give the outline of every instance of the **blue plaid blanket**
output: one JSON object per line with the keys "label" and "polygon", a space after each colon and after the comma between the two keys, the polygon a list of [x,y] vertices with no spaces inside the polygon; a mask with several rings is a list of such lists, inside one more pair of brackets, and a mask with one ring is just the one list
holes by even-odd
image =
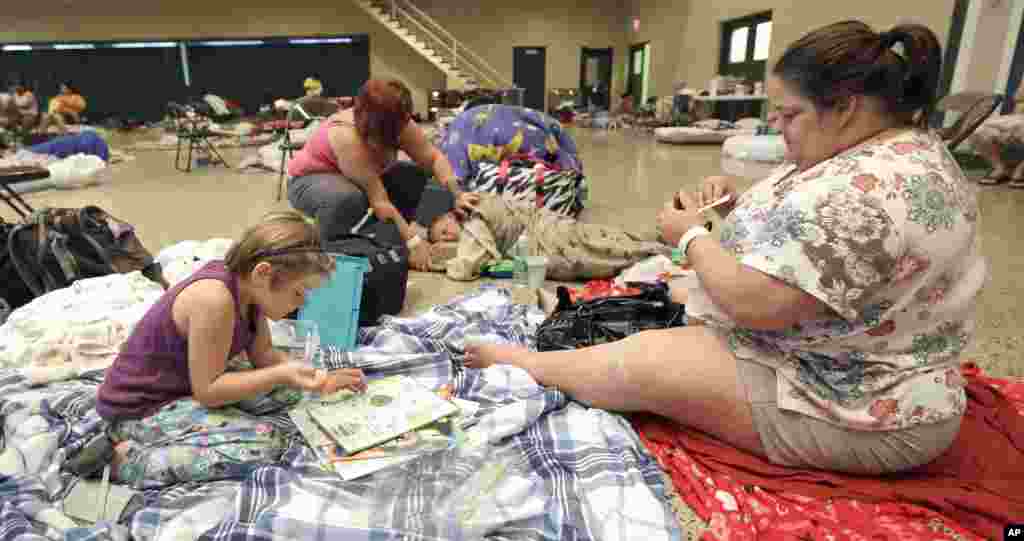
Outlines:
{"label": "blue plaid blanket", "polygon": [[138,494],[117,523],[78,525],[59,511],[59,502],[75,478],[58,467],[104,426],[94,411],[95,393],[103,374],[88,374],[77,380],[32,388],[16,370],[0,370],[0,421],[4,430],[0,456],[0,541],[58,539],[241,540],[467,540],[471,539],[676,540],[682,536],[670,508],[661,470],[624,417],[575,403],[558,390],[540,387],[525,371],[503,364],[480,370],[461,368],[464,336],[481,336],[524,345],[543,316],[537,309],[511,303],[508,290],[487,286],[414,318],[387,318],[379,326],[361,330],[358,349],[337,362],[362,367],[371,378],[402,373],[430,386],[454,382],[457,396],[481,403],[477,423],[467,430],[460,446],[348,482],[317,467],[315,456],[297,433],[285,413],[272,413],[272,418],[295,433],[282,461],[260,468],[247,478],[178,486]]}

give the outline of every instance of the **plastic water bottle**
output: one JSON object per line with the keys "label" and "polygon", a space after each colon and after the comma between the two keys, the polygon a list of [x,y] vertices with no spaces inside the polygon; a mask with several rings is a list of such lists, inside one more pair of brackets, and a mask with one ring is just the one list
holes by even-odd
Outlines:
{"label": "plastic water bottle", "polygon": [[519,236],[514,246],[513,253],[514,268],[513,273],[513,280],[516,285],[526,286],[528,283],[527,257],[529,256],[529,246],[530,242],[528,233],[524,232]]}

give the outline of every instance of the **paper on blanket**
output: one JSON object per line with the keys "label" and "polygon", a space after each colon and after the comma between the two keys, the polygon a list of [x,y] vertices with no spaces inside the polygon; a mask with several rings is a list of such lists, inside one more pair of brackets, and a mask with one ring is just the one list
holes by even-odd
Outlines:
{"label": "paper on blanket", "polygon": [[450,402],[441,398],[411,378],[404,376],[393,376],[371,381],[364,393],[357,393],[345,390],[322,400],[320,404],[311,406],[308,411],[314,422],[322,429],[348,454],[364,450],[458,412],[458,408]]}
{"label": "paper on blanket", "polygon": [[341,448],[325,434],[309,415],[307,407],[301,405],[289,412],[291,418],[316,455],[322,467],[339,475],[345,480],[354,480],[380,470],[408,462],[426,454],[451,449],[457,441],[450,422],[440,421],[414,431],[408,432],[382,445],[346,456]]}

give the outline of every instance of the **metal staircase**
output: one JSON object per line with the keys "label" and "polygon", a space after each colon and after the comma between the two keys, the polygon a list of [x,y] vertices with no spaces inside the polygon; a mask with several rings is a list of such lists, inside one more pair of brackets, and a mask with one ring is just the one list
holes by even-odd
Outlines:
{"label": "metal staircase", "polygon": [[388,28],[397,36],[448,76],[448,88],[457,90],[461,89],[484,88],[503,89],[513,87],[512,82],[491,66],[481,57],[464,45],[432,18],[408,0],[352,0],[373,18]]}

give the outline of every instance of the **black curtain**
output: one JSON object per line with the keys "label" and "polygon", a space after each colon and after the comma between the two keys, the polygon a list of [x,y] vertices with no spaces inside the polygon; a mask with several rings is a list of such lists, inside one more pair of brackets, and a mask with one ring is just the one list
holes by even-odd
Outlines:
{"label": "black curtain", "polygon": [[178,48],[113,48],[101,47],[94,49],[67,50],[37,49],[0,54],[0,70],[7,74],[7,78],[20,80],[32,89],[39,100],[41,110],[45,110],[49,99],[57,94],[61,82],[70,81],[86,100],[87,108],[85,114],[92,122],[101,121],[111,117],[149,121],[159,120],[163,117],[167,101],[175,99],[185,91]]}
{"label": "black curtain", "polygon": [[96,43],[96,49],[55,50],[49,45],[39,45],[31,50],[0,52],[0,84],[17,79],[30,87],[39,99],[41,109],[46,110],[48,99],[57,94],[60,81],[71,81],[87,101],[86,115],[92,123],[112,116],[149,121],[163,119],[168,101],[184,102],[211,93],[240,103],[246,113],[254,113],[277,98],[294,98],[303,95],[302,83],[306,77],[315,76],[323,82],[326,96],[354,96],[369,76],[369,36],[349,36],[350,43],[326,43],[292,44],[285,38],[268,38],[266,44],[257,46],[211,46],[196,42],[187,44],[191,86],[185,87],[179,47],[112,48],[109,43]]}
{"label": "black curtain", "polygon": [[189,97],[199,97],[209,92],[226,99],[238,102],[246,113],[255,113],[261,105],[268,105],[278,98],[294,98],[303,95],[302,83],[309,75],[318,78],[324,85],[324,94],[328,96],[353,96],[369,76],[369,43],[366,37],[357,37],[350,43],[290,44],[284,40],[263,45],[227,46],[212,46],[195,43],[189,45],[188,54],[192,85],[189,91]]}

